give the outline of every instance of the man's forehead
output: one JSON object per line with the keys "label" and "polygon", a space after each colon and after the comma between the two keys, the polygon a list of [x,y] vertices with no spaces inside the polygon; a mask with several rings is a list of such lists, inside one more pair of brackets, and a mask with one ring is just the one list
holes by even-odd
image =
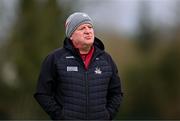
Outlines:
{"label": "man's forehead", "polygon": [[84,23],[82,24],[77,28],[88,26],[92,26],[92,25],[88,23]]}

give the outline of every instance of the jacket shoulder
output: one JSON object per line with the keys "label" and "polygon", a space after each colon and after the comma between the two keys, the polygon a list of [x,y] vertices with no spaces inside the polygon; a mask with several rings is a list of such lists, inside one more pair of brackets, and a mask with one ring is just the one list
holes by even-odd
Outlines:
{"label": "jacket shoulder", "polygon": [[45,60],[51,60],[55,61],[59,59],[65,54],[68,52],[63,48],[58,48],[54,50],[48,53],[48,54],[45,58]]}
{"label": "jacket shoulder", "polygon": [[115,62],[113,58],[108,52],[104,51],[104,56],[110,65],[111,64],[113,67],[116,66]]}
{"label": "jacket shoulder", "polygon": [[112,60],[112,58],[110,54],[108,52],[104,51],[103,55],[108,61]]}
{"label": "jacket shoulder", "polygon": [[63,48],[58,48],[49,53],[49,55],[58,56],[60,56],[64,54],[65,52],[66,54],[66,50]]}

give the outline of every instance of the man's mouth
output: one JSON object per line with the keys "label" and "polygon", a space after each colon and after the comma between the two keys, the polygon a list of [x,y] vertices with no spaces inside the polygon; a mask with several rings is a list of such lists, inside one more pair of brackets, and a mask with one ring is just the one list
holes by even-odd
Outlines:
{"label": "man's mouth", "polygon": [[89,36],[84,37],[87,39],[91,39],[93,37]]}

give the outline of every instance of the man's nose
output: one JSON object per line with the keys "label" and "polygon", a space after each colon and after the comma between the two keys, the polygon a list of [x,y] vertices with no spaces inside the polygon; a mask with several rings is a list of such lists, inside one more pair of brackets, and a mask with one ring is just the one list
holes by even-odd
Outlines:
{"label": "man's nose", "polygon": [[89,33],[90,32],[90,28],[89,27],[85,27],[85,33]]}

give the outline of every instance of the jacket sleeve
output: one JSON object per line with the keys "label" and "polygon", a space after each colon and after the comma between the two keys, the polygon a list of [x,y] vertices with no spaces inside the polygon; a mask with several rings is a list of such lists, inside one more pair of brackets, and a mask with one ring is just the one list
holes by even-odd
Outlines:
{"label": "jacket sleeve", "polygon": [[34,97],[43,109],[44,111],[48,113],[48,114],[53,120],[62,119],[61,114],[62,106],[58,105],[53,95],[54,93],[55,83],[56,75],[56,71],[55,67],[54,58],[52,54],[48,56],[47,56],[43,62],[42,64],[40,73],[37,86],[37,89],[34,95]]}
{"label": "jacket sleeve", "polygon": [[107,110],[108,110],[110,115],[110,119],[114,119],[118,111],[118,109],[120,106],[122,100],[123,94],[121,88],[121,82],[120,78],[118,74],[118,70],[116,65],[110,56],[109,55],[110,62],[112,66],[113,74],[109,83],[107,98]]}

